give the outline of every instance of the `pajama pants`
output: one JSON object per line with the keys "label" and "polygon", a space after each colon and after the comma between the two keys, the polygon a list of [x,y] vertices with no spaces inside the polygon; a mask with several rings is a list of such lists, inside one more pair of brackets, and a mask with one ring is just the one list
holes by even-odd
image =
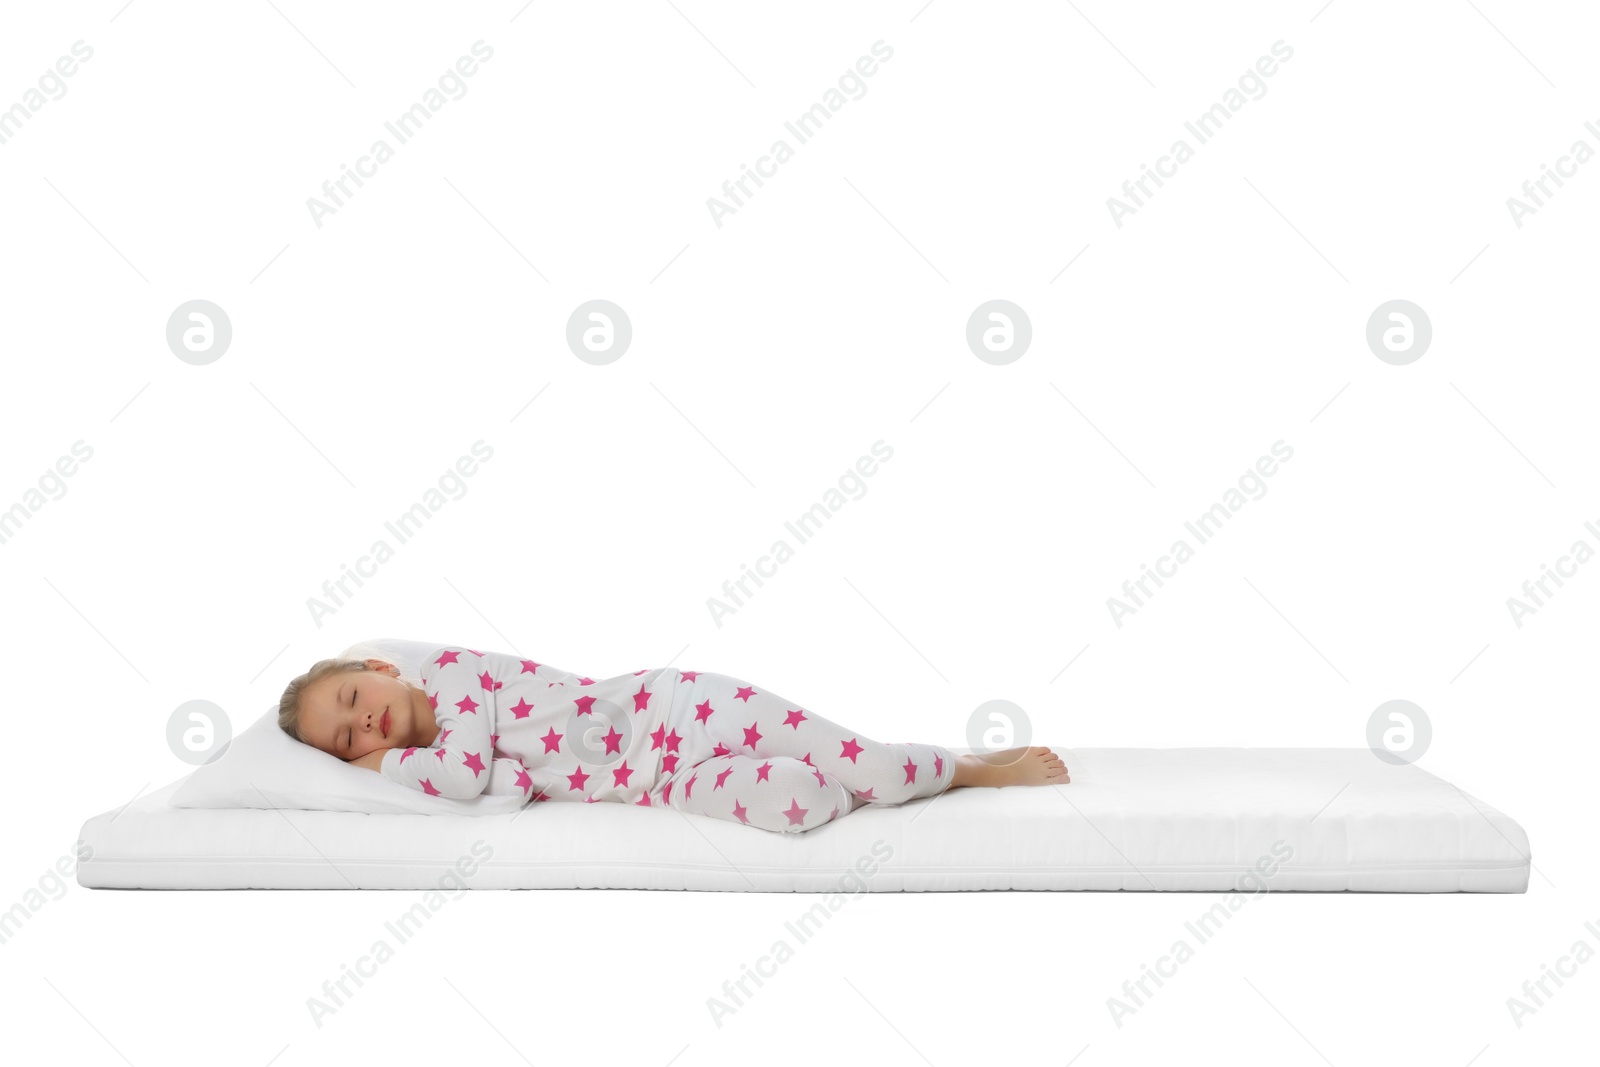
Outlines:
{"label": "pajama pants", "polygon": [[709,672],[682,671],[667,718],[660,775],[650,791],[650,803],[779,832],[803,832],[839,818],[867,804],[896,804],[940,794],[953,782],[956,758],[948,749],[930,744],[879,742],[737,678]]}

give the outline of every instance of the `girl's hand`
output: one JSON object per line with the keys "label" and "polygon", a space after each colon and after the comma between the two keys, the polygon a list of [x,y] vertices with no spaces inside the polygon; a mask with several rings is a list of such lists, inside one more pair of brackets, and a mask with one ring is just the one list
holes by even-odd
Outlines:
{"label": "girl's hand", "polygon": [[348,761],[351,765],[365,767],[372,770],[381,772],[381,763],[384,756],[389,749],[384,748],[375,750],[364,755]]}

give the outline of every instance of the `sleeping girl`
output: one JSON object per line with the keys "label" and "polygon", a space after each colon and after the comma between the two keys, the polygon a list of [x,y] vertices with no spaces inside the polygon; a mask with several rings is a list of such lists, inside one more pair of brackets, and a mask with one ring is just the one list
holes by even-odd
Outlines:
{"label": "sleeping girl", "polygon": [[734,676],[657,667],[599,681],[514,655],[450,645],[429,652],[416,681],[404,677],[394,664],[378,658],[321,660],[288,684],[279,704],[279,725],[290,737],[430,795],[468,799],[483,793],[519,793],[532,801],[609,802],[661,806],[781,832],[800,832],[824,824],[867,804],[898,804],[963,786],[1060,785],[1070,782],[1067,766],[1046,746],[959,756],[935,744],[878,742]]}

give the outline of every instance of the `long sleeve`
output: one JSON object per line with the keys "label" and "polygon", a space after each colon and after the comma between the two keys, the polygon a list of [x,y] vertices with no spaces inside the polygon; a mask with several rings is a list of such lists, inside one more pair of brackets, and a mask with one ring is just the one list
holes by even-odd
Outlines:
{"label": "long sleeve", "polygon": [[389,749],[382,759],[379,772],[392,779],[427,794],[468,800],[486,791],[494,762],[491,738],[495,721],[495,691],[499,686],[482,655],[460,646],[443,646],[421,667],[422,686],[432,706],[440,730],[432,748]]}
{"label": "long sleeve", "polygon": [[518,759],[511,757],[496,757],[492,762],[488,776],[488,782],[483,792],[488,795],[498,795],[513,794],[527,798],[532,790],[533,782],[528,768]]}
{"label": "long sleeve", "polygon": [[560,669],[549,664],[532,660],[518,659],[520,672],[524,674],[530,673],[548,684],[589,685],[594,684],[593,679]]}

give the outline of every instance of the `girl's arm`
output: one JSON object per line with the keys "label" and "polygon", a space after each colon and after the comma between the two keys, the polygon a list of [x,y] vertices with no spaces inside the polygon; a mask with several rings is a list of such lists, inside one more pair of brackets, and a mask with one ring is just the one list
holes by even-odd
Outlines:
{"label": "girl's arm", "polygon": [[[496,683],[485,657],[461,646],[442,646],[421,668],[423,688],[431,701],[440,732],[433,748],[382,749],[376,769],[385,776],[424,793],[458,799],[471,799],[485,791],[494,759],[490,736],[494,720]],[[376,753],[370,753],[353,762],[361,762]]]}
{"label": "girl's arm", "polygon": [[556,685],[583,686],[595,684],[592,678],[559,668],[538,660],[524,658],[519,654],[490,651],[484,655],[502,679],[516,678],[525,681],[528,675],[532,675],[546,686]]}
{"label": "girl's arm", "polygon": [[[532,792],[532,779],[526,767],[520,760],[509,757],[497,757],[492,761],[483,794],[498,795],[514,794],[526,797]],[[381,773],[381,761],[389,749],[379,749],[349,761],[353,765],[364,767]]]}
{"label": "girl's arm", "polygon": [[593,679],[534,660],[519,660],[519,670],[523,673],[530,673],[529,668],[533,668],[532,673],[541,680],[547,683],[575,685],[586,685],[593,684]]}
{"label": "girl's arm", "polygon": [[487,795],[515,794],[526,798],[531,794],[533,783],[530,773],[520,760],[508,757],[498,757],[493,760],[486,786],[482,792]]}

